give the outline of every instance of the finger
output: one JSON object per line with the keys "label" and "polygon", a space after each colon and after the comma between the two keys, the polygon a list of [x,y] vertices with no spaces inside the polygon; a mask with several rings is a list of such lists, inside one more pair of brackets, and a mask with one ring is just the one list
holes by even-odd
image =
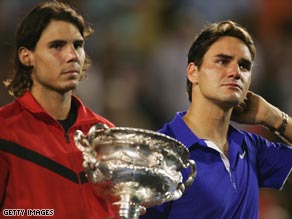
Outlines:
{"label": "finger", "polygon": [[233,112],[237,113],[241,113],[245,111],[245,108],[239,104],[238,105],[234,107]]}
{"label": "finger", "polygon": [[244,98],[243,102],[239,103],[236,107],[233,108],[238,112],[243,112],[247,110],[248,107],[247,100],[248,102],[247,98]]}

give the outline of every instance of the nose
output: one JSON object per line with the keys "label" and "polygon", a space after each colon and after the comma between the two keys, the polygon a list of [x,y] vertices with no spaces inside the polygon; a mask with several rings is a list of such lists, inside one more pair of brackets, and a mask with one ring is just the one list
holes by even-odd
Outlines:
{"label": "nose", "polygon": [[68,46],[67,56],[68,58],[68,62],[73,62],[71,61],[75,62],[79,60],[79,55],[77,51],[73,45],[69,45],[71,46]]}
{"label": "nose", "polygon": [[233,63],[229,65],[230,69],[229,67],[228,72],[229,77],[232,77],[236,79],[240,79],[241,75],[240,73],[241,73],[240,67],[239,67],[238,63]]}

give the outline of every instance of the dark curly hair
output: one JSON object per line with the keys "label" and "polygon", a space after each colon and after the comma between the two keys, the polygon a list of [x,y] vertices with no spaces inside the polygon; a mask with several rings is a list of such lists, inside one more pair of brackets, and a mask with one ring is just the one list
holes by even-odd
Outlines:
{"label": "dark curly hair", "polygon": [[[44,2],[37,5],[26,15],[20,24],[17,31],[16,38],[15,65],[14,73],[10,77],[4,81],[4,83],[8,89],[10,95],[17,97],[22,96],[26,90],[30,90],[33,84],[31,77],[33,67],[29,67],[22,64],[18,56],[18,52],[19,48],[24,47],[32,51],[34,50],[36,45],[40,38],[43,31],[47,27],[51,20],[59,20],[69,22],[75,25],[78,29],[83,37],[86,38],[92,34],[93,30],[90,26],[86,24],[82,16],[77,13],[72,7],[64,3],[53,0],[54,1]],[[85,61],[82,71],[82,78],[86,77],[86,71],[90,64],[90,60],[87,55]]]}

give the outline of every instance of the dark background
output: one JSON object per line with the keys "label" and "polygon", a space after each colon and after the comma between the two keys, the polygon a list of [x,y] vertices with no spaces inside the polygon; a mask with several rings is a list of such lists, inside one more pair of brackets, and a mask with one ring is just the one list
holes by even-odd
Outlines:
{"label": "dark background", "polygon": [[[143,0],[68,0],[63,2],[69,3],[79,11],[92,26],[96,32],[89,38],[85,46],[88,54],[92,60],[92,66],[88,73],[88,79],[81,82],[77,95],[94,111],[104,116],[117,125],[151,129],[156,130],[172,118],[177,111],[187,110],[188,105],[187,97],[185,93],[186,79],[187,52],[195,36],[207,23],[230,19],[240,23],[247,28],[254,38],[257,49],[256,64],[252,73],[253,80],[251,90],[261,95],[270,102],[292,116],[291,80],[292,76],[292,0],[286,0]],[[21,19],[39,0],[0,0],[0,80],[3,81],[13,70],[13,63],[15,50],[14,41],[17,25]],[[281,192],[269,190],[262,190],[260,194],[260,219],[287,219],[292,218],[292,182],[289,178],[287,184]],[[0,106],[9,103],[13,98],[9,96],[2,82],[0,88]],[[263,127],[240,126],[263,135],[269,139],[273,138]]]}

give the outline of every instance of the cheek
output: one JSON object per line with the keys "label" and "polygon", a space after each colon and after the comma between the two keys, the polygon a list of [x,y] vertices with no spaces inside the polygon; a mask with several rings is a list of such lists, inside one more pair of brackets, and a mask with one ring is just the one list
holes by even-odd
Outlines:
{"label": "cheek", "polygon": [[246,83],[246,89],[248,90],[250,86],[251,82],[251,74],[250,73],[246,75],[245,74],[244,80],[245,85]]}
{"label": "cheek", "polygon": [[77,53],[79,53],[78,56],[79,54],[79,59],[81,63],[84,63],[86,57],[85,52],[84,50],[81,50]]}
{"label": "cheek", "polygon": [[209,86],[207,87],[215,85],[214,86],[219,84],[220,81],[224,79],[224,76],[219,74],[212,69],[205,69],[200,76],[200,77],[199,81],[200,79],[201,84],[207,85]]}
{"label": "cheek", "polygon": [[55,75],[59,70],[59,63],[61,59],[51,56],[48,56],[44,57],[37,57],[39,58],[35,60],[35,65],[34,70],[36,73],[37,74],[43,77],[47,77],[48,78]]}
{"label": "cheek", "polygon": [[35,62],[39,65],[37,66],[43,66],[48,68],[52,68],[56,66],[62,59],[62,57],[55,54],[53,54],[44,52],[40,55],[36,56]]}

